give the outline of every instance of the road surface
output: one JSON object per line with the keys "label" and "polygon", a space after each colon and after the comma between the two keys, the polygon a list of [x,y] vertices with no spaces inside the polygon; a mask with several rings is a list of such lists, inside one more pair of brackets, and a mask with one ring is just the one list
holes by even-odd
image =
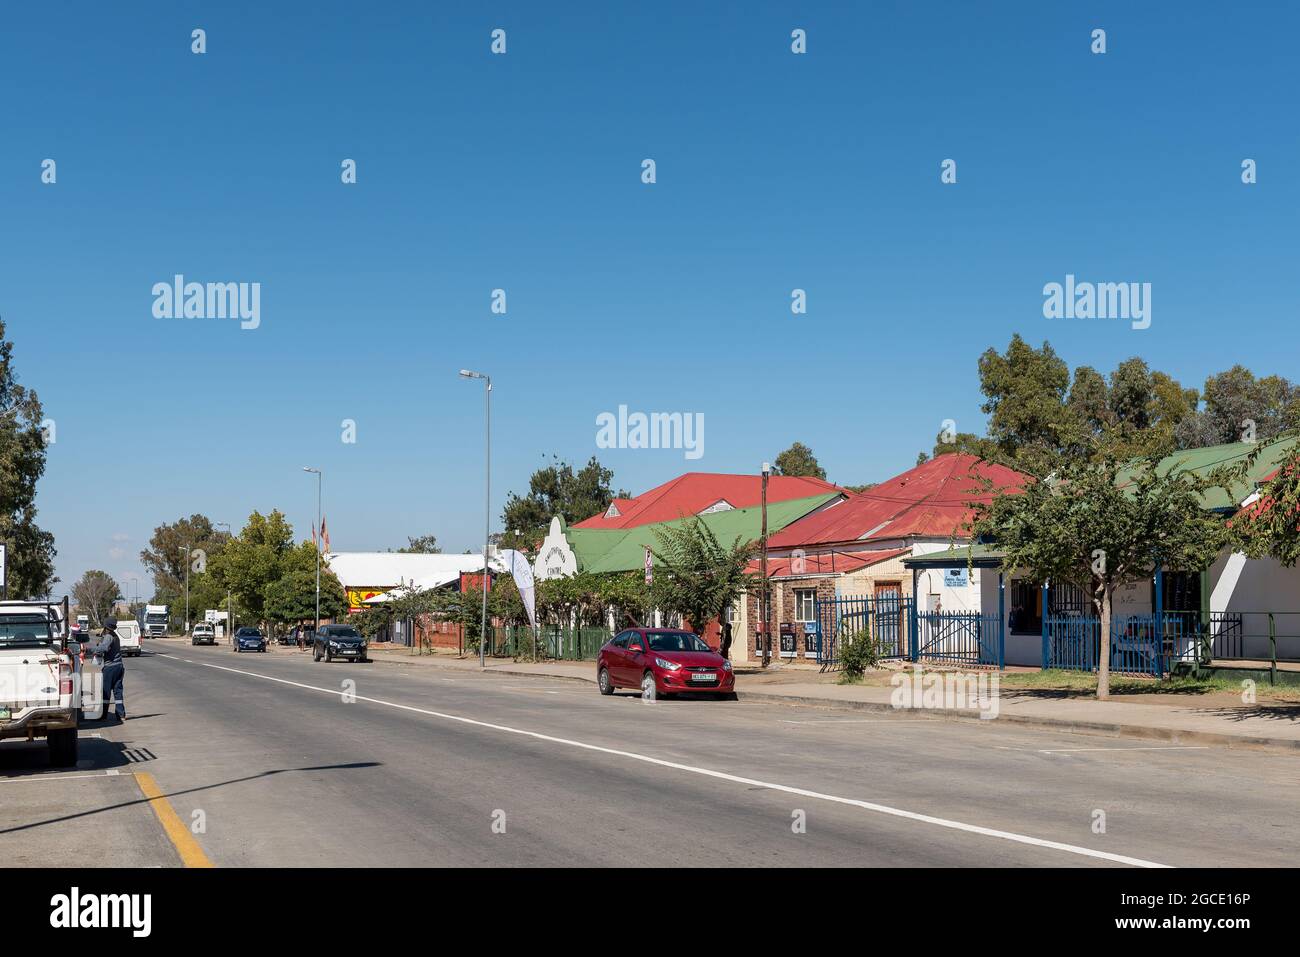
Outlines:
{"label": "road surface", "polygon": [[315,663],[293,650],[250,655],[173,641],[147,641],[148,654],[127,663],[128,723],[84,727],[80,768],[60,772],[47,767],[44,743],[4,742],[0,752],[0,857],[11,865],[420,866],[1087,866],[1292,865],[1300,851],[1300,824],[1295,813],[1300,761],[1283,753],[1215,748],[1174,748],[1149,742],[1062,733],[999,724],[713,700],[644,701],[630,693],[604,699],[587,682],[464,672],[424,663]]}

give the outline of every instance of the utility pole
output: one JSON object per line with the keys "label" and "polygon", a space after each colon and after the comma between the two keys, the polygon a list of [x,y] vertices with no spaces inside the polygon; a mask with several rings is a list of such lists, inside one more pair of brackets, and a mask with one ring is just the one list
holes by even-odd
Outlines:
{"label": "utility pole", "polygon": [[320,567],[321,549],[323,545],[320,526],[321,504],[322,470],[310,467],[302,467],[305,472],[313,473],[317,476],[318,484],[316,529],[316,550],[315,623],[314,630],[319,632],[320,614]]}
{"label": "utility pole", "polygon": [[458,373],[462,378],[484,380],[485,384],[485,524],[483,592],[480,644],[480,667],[486,667],[485,655],[488,614],[488,591],[490,580],[489,555],[490,523],[490,409],[491,377],[471,370],[463,369]]}
{"label": "utility pole", "polygon": [[770,585],[768,575],[768,539],[767,492],[771,465],[765,461],[762,465],[761,494],[761,521],[762,551],[761,566],[762,584],[761,613],[763,625],[763,648],[762,667],[766,668],[770,665],[771,651],[770,632],[771,628],[770,613]]}
{"label": "utility pole", "polygon": [[185,556],[185,612],[183,626],[183,632],[188,633],[190,629],[189,619],[190,615],[189,608],[189,582],[190,560],[190,544],[187,543],[184,548]]}
{"label": "utility pole", "polygon": [[[233,618],[231,608],[231,590],[228,584],[227,611],[226,634],[229,644],[233,644]],[[229,522],[215,522],[214,527],[225,527],[228,535],[227,544],[233,536],[233,531]]]}

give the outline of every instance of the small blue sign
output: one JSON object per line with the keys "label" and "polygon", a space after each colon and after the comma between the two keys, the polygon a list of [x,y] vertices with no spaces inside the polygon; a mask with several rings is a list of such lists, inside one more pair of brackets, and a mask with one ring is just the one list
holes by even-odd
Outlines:
{"label": "small blue sign", "polygon": [[944,586],[950,588],[966,587],[969,583],[968,576],[968,567],[944,568]]}

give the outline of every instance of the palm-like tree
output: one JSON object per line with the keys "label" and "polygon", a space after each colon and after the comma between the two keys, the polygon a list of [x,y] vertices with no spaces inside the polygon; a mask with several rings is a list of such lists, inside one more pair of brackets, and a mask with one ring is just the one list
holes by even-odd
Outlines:
{"label": "palm-like tree", "polygon": [[755,543],[738,539],[729,547],[722,545],[707,524],[697,516],[676,527],[664,526],[655,531],[660,547],[651,551],[660,564],[656,571],[655,584],[659,604],[666,610],[680,614],[693,629],[701,633],[713,618],[719,618],[722,628],[721,654],[728,658],[732,640],[731,627],[727,619],[727,610],[756,579],[746,569],[755,552]]}

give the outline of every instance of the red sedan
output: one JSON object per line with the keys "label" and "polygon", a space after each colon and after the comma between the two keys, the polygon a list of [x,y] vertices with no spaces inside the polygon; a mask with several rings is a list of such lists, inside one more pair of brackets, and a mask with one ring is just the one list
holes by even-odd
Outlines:
{"label": "red sedan", "polygon": [[598,684],[601,695],[611,695],[616,688],[639,688],[647,701],[681,692],[701,692],[721,695],[735,700],[735,682],[731,663],[713,650],[695,634],[677,629],[635,628],[622,631],[601,648],[598,660]]}

